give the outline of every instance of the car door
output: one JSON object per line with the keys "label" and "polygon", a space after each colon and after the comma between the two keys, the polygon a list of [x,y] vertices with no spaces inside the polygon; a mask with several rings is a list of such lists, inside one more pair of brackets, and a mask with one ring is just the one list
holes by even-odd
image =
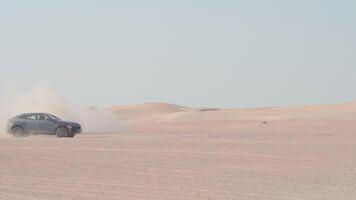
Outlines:
{"label": "car door", "polygon": [[38,121],[37,120],[38,128],[39,132],[44,133],[53,133],[55,128],[55,124],[49,117],[44,114],[39,114],[37,115]]}
{"label": "car door", "polygon": [[25,121],[25,127],[24,127],[26,131],[31,132],[36,132],[38,131],[37,118],[36,114],[31,114],[27,115],[27,116],[24,121]]}

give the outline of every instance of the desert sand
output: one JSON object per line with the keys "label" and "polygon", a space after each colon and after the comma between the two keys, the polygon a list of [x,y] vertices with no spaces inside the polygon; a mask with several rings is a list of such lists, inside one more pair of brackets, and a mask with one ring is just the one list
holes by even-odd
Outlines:
{"label": "desert sand", "polygon": [[110,107],[131,130],[114,133],[79,134],[73,139],[59,139],[53,136],[33,136],[24,138],[0,137],[0,199],[8,200],[17,199],[52,199],[56,200],[79,199],[235,199],[249,200],[264,199],[296,200],[305,199],[315,200],[356,199],[356,103],[337,105],[329,105],[271,108],[241,109],[222,109],[190,108],[176,105],[160,103],[146,103],[146,104]]}

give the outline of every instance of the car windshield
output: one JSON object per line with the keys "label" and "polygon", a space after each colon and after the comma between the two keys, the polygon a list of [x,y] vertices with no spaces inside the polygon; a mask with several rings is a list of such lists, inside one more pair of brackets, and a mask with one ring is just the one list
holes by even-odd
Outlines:
{"label": "car windshield", "polygon": [[61,120],[61,119],[53,115],[48,115],[48,117],[50,117],[52,119],[57,120]]}

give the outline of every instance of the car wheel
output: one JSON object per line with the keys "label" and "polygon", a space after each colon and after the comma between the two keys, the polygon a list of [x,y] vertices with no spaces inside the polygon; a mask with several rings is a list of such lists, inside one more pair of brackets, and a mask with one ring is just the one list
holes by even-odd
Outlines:
{"label": "car wheel", "polygon": [[22,137],[26,136],[25,132],[24,131],[21,127],[17,126],[15,128],[14,126],[11,130],[11,133],[16,137]]}
{"label": "car wheel", "polygon": [[62,127],[58,127],[55,132],[58,138],[59,137],[67,137],[69,136],[69,132],[67,128],[60,126]]}

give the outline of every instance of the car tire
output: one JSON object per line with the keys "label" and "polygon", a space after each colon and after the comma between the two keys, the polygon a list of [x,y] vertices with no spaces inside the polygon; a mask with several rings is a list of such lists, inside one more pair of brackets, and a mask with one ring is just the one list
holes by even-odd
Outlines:
{"label": "car tire", "polygon": [[12,128],[11,131],[12,135],[16,137],[23,137],[28,135],[24,132],[24,131],[22,127],[18,126],[16,126]]}
{"label": "car tire", "polygon": [[67,137],[69,136],[69,132],[67,128],[62,126],[61,126],[57,128],[55,132],[57,137]]}

